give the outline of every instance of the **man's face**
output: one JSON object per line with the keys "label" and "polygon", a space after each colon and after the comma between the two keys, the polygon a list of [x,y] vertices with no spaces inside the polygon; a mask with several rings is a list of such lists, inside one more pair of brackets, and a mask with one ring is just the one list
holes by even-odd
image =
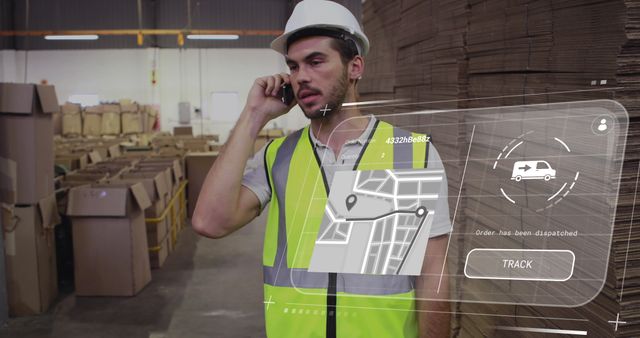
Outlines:
{"label": "man's face", "polygon": [[290,70],[290,79],[298,103],[307,118],[314,119],[323,117],[340,108],[345,99],[349,83],[348,79],[347,66],[343,65],[339,53],[329,45],[332,38],[319,36],[300,39],[289,46],[286,60]]}

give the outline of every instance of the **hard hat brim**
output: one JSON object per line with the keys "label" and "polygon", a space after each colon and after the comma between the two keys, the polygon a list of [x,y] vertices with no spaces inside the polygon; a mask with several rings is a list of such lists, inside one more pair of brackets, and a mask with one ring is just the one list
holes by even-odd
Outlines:
{"label": "hard hat brim", "polygon": [[[294,30],[283,34],[279,36],[271,42],[270,47],[277,52],[283,55],[287,55],[288,48],[287,43],[290,36],[300,31],[312,28],[323,28],[343,30],[343,27],[339,26],[331,25],[313,25]],[[368,41],[358,41],[359,48],[362,48],[362,53],[364,57],[368,51]],[[359,37],[353,36],[357,39]]]}

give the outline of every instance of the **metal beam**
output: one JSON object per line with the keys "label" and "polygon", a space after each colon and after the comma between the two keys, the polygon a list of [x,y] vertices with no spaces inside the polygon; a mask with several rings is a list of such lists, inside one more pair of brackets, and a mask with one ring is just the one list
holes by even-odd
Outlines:
{"label": "metal beam", "polygon": [[219,35],[261,36],[275,36],[283,34],[283,30],[235,30],[213,29],[184,30],[176,29],[112,29],[110,30],[51,30],[29,31],[0,31],[0,36],[34,36],[57,35],[89,35],[94,34],[106,36],[125,36],[127,35],[136,36],[140,33],[144,35],[179,35],[196,34]]}

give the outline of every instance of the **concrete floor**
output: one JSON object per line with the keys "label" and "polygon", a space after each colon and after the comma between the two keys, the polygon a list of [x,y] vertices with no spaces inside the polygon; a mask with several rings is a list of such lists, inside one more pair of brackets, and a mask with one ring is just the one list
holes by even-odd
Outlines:
{"label": "concrete floor", "polygon": [[153,280],[136,297],[77,297],[73,294],[62,295],[49,312],[40,316],[12,319],[0,331],[0,337],[19,337],[23,338],[48,337],[115,337],[119,338],[140,337],[160,338],[169,337],[264,337],[264,306],[262,296],[262,269],[261,254],[266,213],[237,232],[223,239],[213,240],[200,237],[189,228],[182,230],[176,251],[171,254],[161,269],[153,271]]}

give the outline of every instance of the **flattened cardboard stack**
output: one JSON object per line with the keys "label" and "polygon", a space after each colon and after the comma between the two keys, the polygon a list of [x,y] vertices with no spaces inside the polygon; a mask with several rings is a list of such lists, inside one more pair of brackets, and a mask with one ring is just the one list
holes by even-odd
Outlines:
{"label": "flattened cardboard stack", "polygon": [[640,337],[640,271],[638,267],[640,263],[640,239],[638,235],[637,226],[639,219],[638,209],[634,208],[640,200],[637,195],[636,189],[638,182],[638,165],[640,158],[640,88],[640,0],[624,1],[626,17],[625,34],[627,39],[622,45],[617,60],[617,83],[623,85],[626,89],[616,90],[615,99],[625,106],[630,117],[630,122],[621,181],[621,191],[619,196],[616,223],[614,229],[614,242],[612,254],[612,264],[614,268],[611,274],[616,278],[605,287],[609,291],[611,297],[619,301],[620,320],[628,322],[618,328],[617,337]]}
{"label": "flattened cardboard stack", "polygon": [[[466,49],[468,4],[463,1],[368,1],[363,4],[364,14],[363,18],[365,31],[371,39],[371,51],[367,61],[367,68],[372,63],[381,73],[365,75],[360,86],[363,100],[404,99],[416,104],[384,105],[380,108],[367,108],[366,113],[383,114],[402,113],[426,110],[465,108],[465,101],[458,100],[467,97],[468,85]],[[386,121],[414,132],[425,133],[431,137],[431,145],[435,146],[444,164],[448,182],[450,219],[453,219],[457,196],[460,186],[467,147],[467,131],[464,125],[464,115],[457,113],[429,114],[382,118]],[[464,213],[458,212],[453,224],[462,224],[466,221]],[[457,208],[461,211],[465,206],[464,200]],[[452,250],[456,250],[456,243],[452,241]],[[461,275],[463,271],[450,271]],[[452,284],[451,289],[457,288]]]}
{"label": "flattened cardboard stack", "polygon": [[[624,24],[623,16],[624,8],[623,2],[584,1],[579,4],[569,1],[543,1],[528,3],[511,3],[507,1],[479,1],[471,5],[469,16],[468,50],[469,64],[469,97],[517,96],[496,98],[491,104],[497,105],[545,102],[548,98],[541,96],[522,97],[517,95],[536,93],[546,93],[597,88],[602,85],[615,85],[616,59],[620,45],[624,42],[623,28]],[[593,98],[593,93],[573,93],[564,95],[555,95],[553,99],[565,101]]]}
{"label": "flattened cardboard stack", "polygon": [[[467,108],[605,98],[617,99],[631,115],[609,274],[603,291],[588,305],[574,309],[560,309],[471,304],[456,304],[457,313],[495,313],[505,320],[499,324],[491,317],[469,314],[457,315],[453,330],[460,337],[490,336],[495,333],[486,329],[501,324],[514,325],[514,312],[521,316],[589,318],[588,333],[595,336],[636,337],[640,334],[640,272],[636,267],[640,262],[637,253],[640,243],[631,226],[640,147],[640,100],[640,29],[640,4],[637,0],[617,1],[507,1],[501,0],[441,1],[365,1],[363,23],[372,47],[367,59],[368,69],[377,71],[365,75],[359,86],[363,100],[408,98],[415,101],[456,100],[479,98],[494,98],[489,99],[404,107],[396,112],[429,108]],[[449,193],[456,190],[456,165],[447,164],[448,160],[460,159],[459,153],[468,143],[468,131],[453,131],[435,127],[432,137],[445,163],[450,182]],[[416,121],[416,125],[464,122],[464,117],[439,115],[436,121],[429,117]],[[555,327],[558,322],[529,320],[518,317],[518,326]],[[460,233],[466,233],[469,225],[479,220],[475,215],[466,215],[456,221]],[[615,320],[617,313],[626,324],[619,324],[617,332],[606,320]],[[621,84],[625,89],[590,91],[610,88]],[[391,113],[390,108],[384,108],[380,113]],[[466,175],[475,175],[472,167]],[[625,270],[624,294],[621,294]],[[550,94],[526,96],[522,94]],[[468,210],[463,204],[459,210]],[[631,243],[627,241],[631,230]]]}
{"label": "flattened cardboard stack", "polygon": [[395,90],[396,64],[398,36],[400,25],[400,11],[402,8],[401,1],[395,0],[393,1],[375,1],[363,4],[363,25],[368,38],[375,43],[371,45],[372,48],[367,56],[366,63],[367,70],[359,84],[359,89],[362,96],[362,100],[371,100],[390,99],[394,98]]}
{"label": "flattened cardboard stack", "polygon": [[57,296],[57,284],[53,228],[59,223],[54,192],[53,173],[53,130],[51,113],[59,110],[55,90],[52,86],[25,84],[14,84],[0,83],[0,192],[1,202],[6,204],[2,209],[7,275],[9,302],[9,311],[11,316],[33,315],[46,311]]}

